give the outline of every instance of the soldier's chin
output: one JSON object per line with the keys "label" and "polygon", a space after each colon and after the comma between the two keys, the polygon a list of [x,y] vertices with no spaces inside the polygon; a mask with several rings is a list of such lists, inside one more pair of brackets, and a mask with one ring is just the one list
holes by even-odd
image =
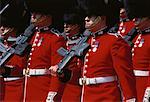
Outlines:
{"label": "soldier's chin", "polygon": [[69,32],[66,32],[65,35],[68,36],[69,34]]}
{"label": "soldier's chin", "polygon": [[37,21],[37,19],[33,19],[32,21],[32,18],[30,22],[32,23],[36,23]]}
{"label": "soldier's chin", "polygon": [[87,29],[90,28],[90,25],[85,25],[86,30]]}
{"label": "soldier's chin", "polygon": [[65,34],[68,35],[69,35],[70,31],[71,30],[64,30]]}

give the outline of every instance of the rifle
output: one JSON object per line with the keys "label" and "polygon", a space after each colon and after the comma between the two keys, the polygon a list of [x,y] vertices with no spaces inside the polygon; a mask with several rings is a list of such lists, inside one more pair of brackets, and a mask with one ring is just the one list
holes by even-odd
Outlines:
{"label": "rifle", "polygon": [[73,46],[69,51],[65,49],[62,47],[56,51],[62,56],[64,56],[64,57],[58,64],[58,70],[57,71],[58,75],[61,75],[63,72],[64,67],[66,66],[71,59],[75,56],[82,56],[84,51],[90,46],[88,43],[85,42],[88,40],[89,35],[91,35],[91,32],[87,30],[85,30],[83,34],[83,36],[76,45]]}
{"label": "rifle", "polygon": [[133,28],[129,31],[127,35],[123,36],[123,39],[131,46],[133,46],[132,40],[136,37],[138,33],[138,29],[135,27]]}
{"label": "rifle", "polygon": [[51,28],[51,30],[50,31],[55,34],[60,36],[64,37],[65,41],[67,38],[67,37],[65,33],[64,32],[62,33],[56,29],[55,28]]}
{"label": "rifle", "polygon": [[28,26],[25,30],[23,34],[16,38],[16,40],[12,45],[11,47],[7,47],[2,43],[0,43],[0,50],[2,53],[2,55],[0,57],[0,66],[2,66],[7,60],[10,56],[14,54],[21,55],[22,55],[25,50],[29,45],[27,42],[28,39],[32,36],[33,32],[33,31],[35,27],[33,24],[32,24]]}

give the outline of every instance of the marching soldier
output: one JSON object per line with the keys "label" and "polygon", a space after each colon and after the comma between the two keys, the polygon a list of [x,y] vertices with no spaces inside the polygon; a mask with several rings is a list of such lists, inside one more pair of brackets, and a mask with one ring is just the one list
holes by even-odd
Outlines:
{"label": "marching soldier", "polygon": [[118,23],[119,19],[119,14],[118,1],[116,0],[86,0],[85,5],[86,3],[86,7],[84,6],[85,9],[87,13],[87,17],[85,19],[85,28],[90,31],[92,32],[92,34],[89,38],[88,43],[90,44],[90,48],[86,54],[84,60],[84,65],[82,69],[82,76],[79,80],[80,85],[82,85],[82,91],[81,102],[119,102],[122,100],[126,102],[135,102],[136,98],[136,91],[134,87],[135,85],[135,81],[132,69],[132,60],[130,50],[130,46],[119,36],[113,33],[108,33],[108,29],[117,23]]}
{"label": "marching soldier", "polygon": [[[81,71],[82,61],[81,63],[82,58],[76,57],[74,58],[73,58],[69,64],[68,69],[72,71],[72,76],[68,83],[66,83],[65,88],[63,93],[62,102],[80,102],[81,91],[81,87],[78,82],[79,82],[79,78],[81,77]],[[81,34],[83,29],[83,16],[76,12],[78,11],[79,10],[73,11],[73,10],[69,12],[64,14],[64,32],[66,35],[67,40],[66,45],[68,50],[72,49],[70,48],[72,47],[78,43],[81,38]],[[75,94],[70,94],[73,93]]]}
{"label": "marching soldier", "polygon": [[[60,6],[58,8],[54,7],[57,5],[56,2],[58,0],[43,0],[45,1],[38,0],[40,1],[34,0],[26,0],[26,3],[28,8],[31,12],[31,23],[35,25],[35,31],[30,43],[31,43],[32,47],[29,55],[27,67],[24,71],[23,73],[25,76],[24,96],[24,98],[23,102],[33,102],[31,101],[41,102],[45,101],[47,102],[60,101],[61,97],[61,93],[60,90],[63,89],[63,85],[58,79],[56,76],[50,76],[49,67],[54,65],[58,63],[62,57],[57,54],[57,50],[62,46],[64,46],[64,38],[59,36],[59,35],[52,32],[51,31],[54,23],[53,18],[54,15],[59,16],[59,12],[62,10]],[[63,19],[58,19],[57,22],[61,21]]]}
{"label": "marching soldier", "polygon": [[[65,86],[65,87],[62,98],[61,102],[80,102],[81,91],[81,87],[78,82],[79,82],[79,78],[81,77],[81,66],[83,65],[81,60],[83,60],[82,57],[76,57],[78,56],[74,57],[73,57],[69,63],[64,67],[67,67],[63,69],[63,75],[59,75],[60,74],[55,72],[58,70],[58,66],[57,65],[49,67],[52,73],[52,74],[60,76],[59,77],[59,79],[64,82],[67,82]],[[73,3],[67,6],[69,9],[66,10],[64,16],[64,30],[63,35],[64,35],[66,39],[66,44],[68,52],[69,51],[75,46],[76,46],[81,39],[81,34],[83,30],[83,20],[84,18],[82,13],[81,15],[81,10],[71,1]],[[69,78],[70,74],[71,72],[71,78]],[[69,7],[70,5],[70,9]],[[75,6],[77,7],[74,7]]]}
{"label": "marching soldier", "polygon": [[127,34],[131,29],[135,27],[134,23],[134,19],[132,20],[128,19],[127,15],[126,14],[125,8],[121,8],[120,11],[120,21],[119,28],[117,33],[121,35],[122,36],[128,35]]}
{"label": "marching soldier", "polygon": [[[149,102],[148,97],[148,91],[149,89],[147,87],[150,82],[148,82],[148,77],[150,77],[150,69],[149,64],[150,58],[149,53],[150,45],[149,41],[150,35],[150,13],[145,11],[150,10],[150,1],[148,0],[136,1],[138,0],[125,0],[125,5],[128,16],[131,20],[133,18],[137,19],[135,21],[136,28],[137,26],[139,30],[137,37],[134,40],[134,45],[132,49],[132,58],[133,62],[134,74],[136,78],[136,82],[137,100],[139,102]],[[144,95],[144,91],[145,93],[145,98]],[[145,91],[146,89],[147,88],[147,91]],[[143,99],[144,97],[144,101]]]}
{"label": "marching soldier", "polygon": [[[0,17],[1,19],[0,29],[1,43],[4,44],[5,48],[9,48],[15,41],[13,42],[8,39],[8,37],[17,37],[24,29],[27,25],[28,21],[27,13],[25,9],[24,4],[22,1],[14,0],[12,2],[8,2],[8,0],[3,0],[1,1],[2,5]],[[0,69],[3,71],[0,71],[4,79],[3,83],[0,84],[1,88],[3,91],[3,96],[1,96],[2,100],[2,102],[9,102],[11,101],[18,102],[22,101],[23,93],[23,84],[24,79],[22,73],[23,69],[26,66],[24,62],[26,62],[25,57],[26,56],[12,55],[11,58],[7,59],[6,64],[5,62],[3,66],[2,64]],[[2,46],[1,48],[1,51],[3,50]],[[2,52],[1,52],[1,54],[4,53]],[[2,58],[1,61],[3,60]]]}

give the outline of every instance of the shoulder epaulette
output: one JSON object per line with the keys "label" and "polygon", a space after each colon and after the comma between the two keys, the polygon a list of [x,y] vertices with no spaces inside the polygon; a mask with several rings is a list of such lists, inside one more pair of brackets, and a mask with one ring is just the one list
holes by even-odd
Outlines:
{"label": "shoulder epaulette", "polygon": [[108,32],[109,35],[112,35],[118,38],[119,37],[121,36],[117,33],[112,33]]}
{"label": "shoulder epaulette", "polygon": [[116,25],[110,28],[107,33],[110,35],[115,35],[113,36],[119,37],[120,36],[117,32],[119,28],[118,24],[117,23]]}
{"label": "shoulder epaulette", "polygon": [[54,34],[58,36],[62,36],[62,33],[58,32],[60,31],[54,28],[51,28],[50,31]]}
{"label": "shoulder epaulette", "polygon": [[127,18],[123,18],[125,19],[120,19],[120,22],[126,22],[131,21]]}
{"label": "shoulder epaulette", "polygon": [[150,32],[150,27],[148,28],[147,28],[140,32],[143,34],[149,34]]}
{"label": "shoulder epaulette", "polygon": [[127,35],[123,36],[123,38],[131,47],[133,45],[132,41],[137,35],[139,31],[138,28],[135,27],[133,28],[129,31]]}
{"label": "shoulder epaulette", "polygon": [[118,29],[119,29],[119,25],[117,24],[115,25],[108,30],[108,33],[117,33]]}

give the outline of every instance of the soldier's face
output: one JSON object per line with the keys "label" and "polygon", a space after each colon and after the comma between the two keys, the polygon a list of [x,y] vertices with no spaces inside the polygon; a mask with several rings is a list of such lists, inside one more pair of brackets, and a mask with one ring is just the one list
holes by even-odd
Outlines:
{"label": "soldier's face", "polygon": [[90,28],[94,22],[96,18],[96,16],[94,16],[88,17],[88,15],[85,19],[85,28]]}
{"label": "soldier's face", "polygon": [[38,19],[40,19],[42,15],[38,13],[32,13],[31,17],[31,21],[29,22],[34,23],[38,21]]}
{"label": "soldier's face", "polygon": [[3,36],[8,33],[11,29],[12,28],[1,26],[0,29],[0,36]]}
{"label": "soldier's face", "polygon": [[69,24],[66,24],[65,22],[64,27],[64,31],[65,33],[69,33],[70,32],[73,25]]}
{"label": "soldier's face", "polygon": [[122,18],[126,18],[127,17],[126,12],[124,8],[121,8],[120,13],[120,17]]}
{"label": "soldier's face", "polygon": [[74,33],[79,31],[80,26],[77,24],[66,24],[65,22],[64,27],[64,31],[67,36],[72,36],[73,33],[74,35]]}

